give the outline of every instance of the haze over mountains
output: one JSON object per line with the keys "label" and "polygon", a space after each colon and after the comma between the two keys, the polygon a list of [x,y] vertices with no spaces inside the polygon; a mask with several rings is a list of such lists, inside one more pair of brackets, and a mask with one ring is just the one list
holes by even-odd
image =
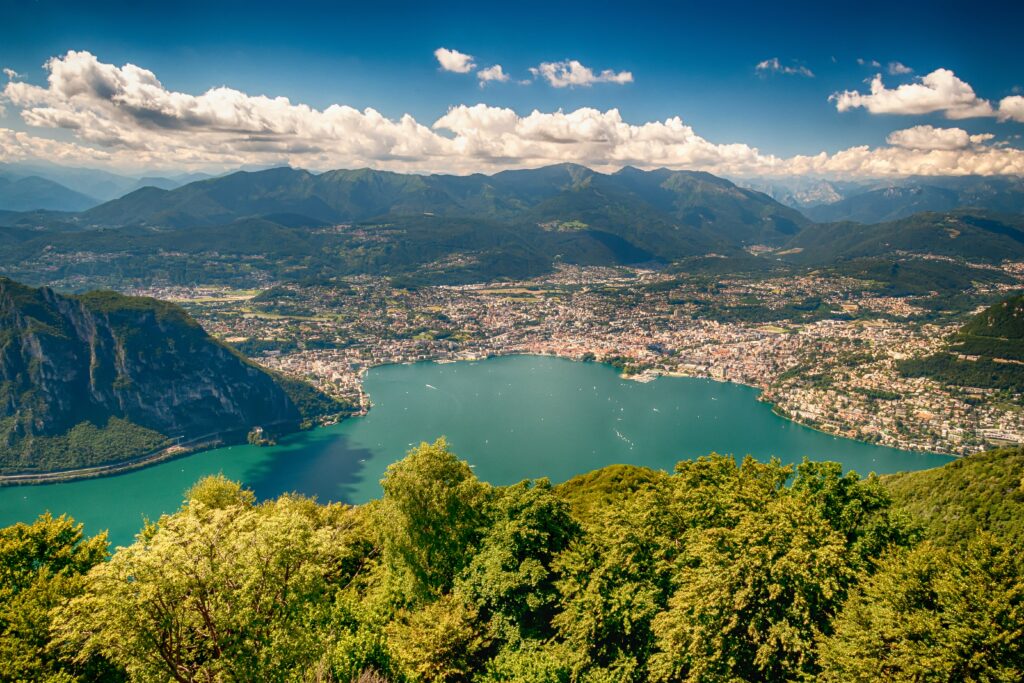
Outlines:
{"label": "haze over mountains", "polygon": [[11,211],[30,211],[40,209],[56,211],[81,211],[95,206],[98,202],[95,198],[82,194],[53,181],[38,176],[10,177],[0,175],[0,208]]}
{"label": "haze over mountains", "polygon": [[140,188],[150,186],[166,189],[173,189],[194,181],[212,177],[204,173],[185,173],[168,176],[131,177],[97,169],[69,167],[42,163],[2,163],[0,167],[0,211],[81,211],[118,198]]}

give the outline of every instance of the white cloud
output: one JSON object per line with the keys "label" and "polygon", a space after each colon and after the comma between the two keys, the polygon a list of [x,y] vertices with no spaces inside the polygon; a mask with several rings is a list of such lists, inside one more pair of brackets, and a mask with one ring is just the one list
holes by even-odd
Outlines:
{"label": "white cloud", "polygon": [[1000,121],[1012,120],[1017,122],[1024,123],[1024,96],[1018,95],[1014,95],[1003,98],[1000,102],[998,112],[998,117]]}
{"label": "white cloud", "polygon": [[20,79],[24,77],[24,75],[19,73],[13,69],[6,67],[2,70],[5,76],[10,80]]}
{"label": "white cloud", "polygon": [[857,91],[848,91],[833,94],[829,99],[836,103],[837,110],[841,112],[855,108],[862,107],[874,114],[925,114],[935,112],[943,112],[947,118],[953,119],[992,116],[994,112],[989,102],[978,97],[971,86],[957,77],[952,71],[940,68],[923,77],[918,82],[901,85],[891,90],[885,86],[881,74],[876,74],[870,85],[870,94],[864,94]]}
{"label": "white cloud", "polygon": [[866,60],[863,58],[859,58],[856,60],[858,65],[864,66],[868,66],[874,68],[880,68],[881,64],[876,60]]}
{"label": "white cloud", "polygon": [[507,82],[510,77],[503,70],[501,64],[497,64],[480,70],[477,73],[481,88],[485,86],[487,82]]}
{"label": "white cloud", "polygon": [[593,70],[576,60],[563,60],[565,61],[541,63],[538,67],[530,68],[530,72],[536,77],[544,78],[552,87],[558,88],[579,86],[588,87],[596,83],[605,83],[624,84],[633,82],[633,74],[628,71],[616,72],[608,68],[595,75]]}
{"label": "white cloud", "polygon": [[[600,170],[614,170],[625,165],[703,170],[729,176],[810,174],[833,177],[1014,173],[1024,175],[1024,150],[987,143],[986,139],[936,129],[895,134],[889,145],[872,149],[864,145],[828,154],[780,158],[743,143],[712,143],[676,117],[641,123],[625,122],[617,109],[520,113],[483,104],[456,106],[428,126],[407,115],[391,120],[372,108],[360,110],[337,103],[321,110],[281,97],[252,96],[224,86],[196,95],[166,89],[153,72],[130,64],[119,67],[101,62],[88,52],[71,52],[48,62],[49,77],[45,87],[12,80],[2,90],[4,100],[30,127],[62,131],[58,141],[39,131],[23,132],[0,128],[0,160],[35,159],[119,169],[222,169],[244,165],[288,164],[313,169],[372,167],[399,171],[467,173],[575,162]],[[1004,101],[1008,117],[1020,103]]]}
{"label": "white cloud", "polygon": [[814,73],[807,67],[800,65],[792,65],[794,66],[783,65],[777,57],[775,57],[759,62],[755,67],[755,71],[761,74],[776,73],[788,75],[800,75],[806,77],[814,77]]}
{"label": "white cloud", "polygon": [[971,135],[962,128],[939,128],[928,125],[919,125],[913,127],[892,132],[888,135],[886,140],[888,144],[907,149],[920,150],[957,150],[966,148],[972,145],[979,145],[987,142],[995,137],[991,134],[983,134]]}
{"label": "white cloud", "polygon": [[475,67],[474,58],[470,55],[462,53],[456,50],[440,47],[433,52],[443,70],[458,73],[470,73]]}
{"label": "white cloud", "polygon": [[898,61],[894,61],[888,63],[888,73],[891,75],[904,75],[913,73],[913,69],[905,65]]}

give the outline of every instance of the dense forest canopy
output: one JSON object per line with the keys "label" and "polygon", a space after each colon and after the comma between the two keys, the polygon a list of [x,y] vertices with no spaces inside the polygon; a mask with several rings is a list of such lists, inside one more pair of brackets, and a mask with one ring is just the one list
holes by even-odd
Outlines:
{"label": "dense forest canopy", "polygon": [[501,488],[485,484],[440,441],[415,448],[385,474],[383,498],[363,506],[323,505],[294,494],[258,503],[251,492],[222,477],[207,477],[188,491],[179,510],[144,526],[133,544],[109,555],[104,535],[88,539],[66,516],[0,529],[0,678],[7,680],[255,681],[735,681],[781,680],[1015,681],[1024,675],[1024,559],[1019,552],[1024,505],[1024,450],[1006,450],[968,457],[938,470],[883,479],[842,472],[838,464],[805,462],[797,468],[715,455],[679,463],[672,474],[625,466],[606,468],[558,486],[539,479]]}

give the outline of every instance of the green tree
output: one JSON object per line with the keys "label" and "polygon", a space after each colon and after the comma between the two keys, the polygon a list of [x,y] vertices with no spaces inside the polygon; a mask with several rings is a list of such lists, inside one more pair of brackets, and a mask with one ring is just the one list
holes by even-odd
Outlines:
{"label": "green tree", "polygon": [[812,462],[806,459],[799,466],[790,492],[807,504],[814,507],[835,531],[843,535],[850,552],[850,559],[859,567],[871,571],[873,561],[892,545],[909,546],[920,539],[920,525],[912,522],[908,515],[893,511],[890,493],[875,474],[863,479],[852,471],[843,474],[841,464],[834,462]]}
{"label": "green tree", "polygon": [[83,657],[96,652],[123,666],[134,679],[187,681],[208,680],[280,680],[312,666],[331,644],[330,607],[334,586],[348,582],[363,550],[358,541],[353,511],[340,505],[320,506],[307,499],[288,495],[261,505],[253,504],[251,493],[222,478],[211,478],[194,486],[181,510],[146,527],[133,545],[119,550],[108,563],[96,566],[90,573],[85,593],[70,603],[57,630],[62,643],[79,646]]}
{"label": "green tree", "polygon": [[840,682],[872,681],[941,682],[1006,682],[1024,680],[1024,560],[1018,547],[985,533],[969,544],[947,550],[928,541],[913,550],[894,552],[848,601],[835,623],[835,633],[821,642],[822,680]]}
{"label": "green tree", "polygon": [[487,486],[479,482],[466,462],[458,459],[448,448],[443,437],[432,444],[423,443],[410,451],[404,459],[389,466],[382,481],[384,496],[376,510],[376,518],[381,534],[384,559],[400,581],[409,599],[435,598],[449,591],[458,573],[468,564],[486,526]]}
{"label": "green tree", "polygon": [[71,681],[121,680],[120,672],[99,657],[84,657],[75,662],[70,652],[49,647],[54,610],[82,592],[85,573],[107,557],[108,545],[105,533],[89,539],[83,539],[82,527],[66,516],[55,518],[47,513],[31,524],[20,523],[0,530],[0,680],[36,680]]}
{"label": "green tree", "polygon": [[620,507],[607,509],[602,523],[591,527],[587,536],[574,542],[556,561],[562,610],[552,619],[559,635],[569,647],[574,678],[587,675],[589,680],[603,677],[620,681],[645,681],[646,662],[654,646],[650,623],[665,606],[679,549],[677,527],[664,489],[654,489],[641,492]]}
{"label": "green tree", "polygon": [[669,601],[668,610],[658,615],[653,625],[660,651],[651,657],[652,677],[658,680],[790,680],[815,671],[815,641],[837,609],[856,575],[848,562],[845,538],[830,527],[817,510],[786,494],[770,502],[763,511],[746,513],[735,527],[717,527],[694,532],[687,538],[687,553],[695,563],[682,569],[675,578],[678,588]]}
{"label": "green tree", "polygon": [[496,490],[490,516],[493,521],[481,540],[479,549],[456,583],[456,591],[478,608],[481,619],[490,624],[492,635],[515,639],[526,637],[546,638],[552,635],[550,623],[556,611],[558,597],[552,565],[554,559],[582,531],[568,512],[568,505],[554,495],[547,479],[534,482],[526,482]]}
{"label": "green tree", "polygon": [[488,644],[477,621],[477,612],[455,595],[448,595],[411,612],[403,611],[388,627],[389,650],[399,672],[405,680],[411,683],[444,683],[469,680],[480,665],[479,655]]}

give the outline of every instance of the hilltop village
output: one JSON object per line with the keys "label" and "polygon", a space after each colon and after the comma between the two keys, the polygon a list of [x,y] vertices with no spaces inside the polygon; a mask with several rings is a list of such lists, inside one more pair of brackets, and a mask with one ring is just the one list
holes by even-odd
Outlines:
{"label": "hilltop village", "polygon": [[[467,361],[508,354],[548,354],[579,360],[609,362],[635,381],[650,381],[660,375],[705,377],[756,386],[779,414],[824,432],[900,448],[964,455],[1005,443],[1024,443],[1024,413],[1019,396],[993,390],[946,386],[926,378],[902,376],[898,361],[930,355],[943,346],[962,320],[935,312],[931,297],[890,296],[852,278],[812,275],[752,279],[697,277],[638,269],[562,266],[552,275],[531,280],[475,285],[404,288],[385,278],[361,276],[330,283],[269,285],[261,290],[234,290],[216,287],[151,287],[130,292],[182,303],[212,335],[235,346],[266,367],[309,380],[328,393],[368,410],[371,400],[362,392],[362,373],[380,364],[426,361]],[[1013,284],[976,285],[972,296],[993,296],[1019,287],[1024,280],[1024,264],[1006,263],[1002,268]]]}

